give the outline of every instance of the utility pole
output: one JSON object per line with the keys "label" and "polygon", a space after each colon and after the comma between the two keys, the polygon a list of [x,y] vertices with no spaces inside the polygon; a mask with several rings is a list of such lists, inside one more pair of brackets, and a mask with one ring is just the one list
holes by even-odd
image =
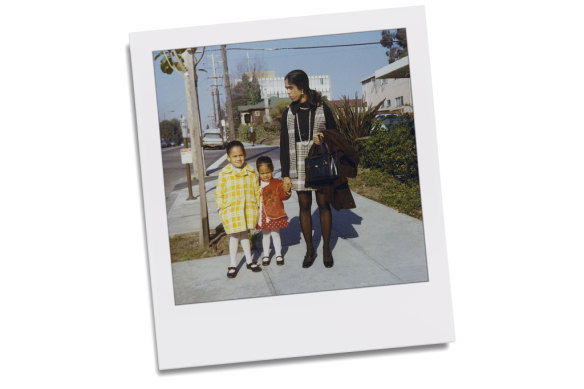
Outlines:
{"label": "utility pole", "polygon": [[226,112],[228,121],[229,133],[229,140],[235,140],[235,132],[233,116],[231,96],[231,90],[227,59],[226,50],[226,45],[221,45],[221,49],[223,66],[224,84],[225,88],[226,108]]}
{"label": "utility pole", "polygon": [[213,73],[213,77],[215,81],[215,96],[217,100],[217,120],[218,126],[221,130],[223,136],[223,129],[221,125],[221,112],[220,97],[218,85],[218,78],[221,78],[216,75],[215,60],[215,54],[212,54],[211,57],[212,61]]}
{"label": "utility pole", "polygon": [[220,95],[219,91],[218,78],[224,78],[222,77],[217,76],[215,65],[215,54],[211,54],[212,66],[213,70],[213,76],[209,77],[215,79],[215,92],[217,115],[217,125],[216,127],[220,129],[222,137],[224,136],[224,130],[221,125],[221,114]]}
{"label": "utility pole", "polygon": [[212,102],[213,108],[213,120],[214,128],[218,128],[217,124],[216,115],[215,97],[215,93],[211,87]]}

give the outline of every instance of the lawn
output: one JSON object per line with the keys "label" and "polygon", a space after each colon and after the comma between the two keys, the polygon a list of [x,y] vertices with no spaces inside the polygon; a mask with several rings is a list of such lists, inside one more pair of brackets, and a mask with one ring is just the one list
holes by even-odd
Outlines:
{"label": "lawn", "polygon": [[359,168],[358,176],[349,180],[349,186],[351,190],[363,196],[375,201],[393,208],[400,212],[416,218],[422,220],[422,213],[420,191],[419,183],[404,183],[397,180],[390,174],[375,169]]}

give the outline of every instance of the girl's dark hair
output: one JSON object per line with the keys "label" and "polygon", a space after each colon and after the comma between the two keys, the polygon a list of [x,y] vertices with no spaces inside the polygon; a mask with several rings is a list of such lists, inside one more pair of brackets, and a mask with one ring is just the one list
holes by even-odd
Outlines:
{"label": "girl's dark hair", "polygon": [[273,163],[271,158],[267,156],[260,156],[256,161],[256,169],[260,170],[259,169],[260,165],[266,164],[270,168],[273,173],[274,169]]}
{"label": "girl's dark hair", "polygon": [[322,98],[320,93],[315,90],[309,88],[309,79],[307,74],[303,70],[297,69],[289,72],[285,77],[288,82],[295,85],[302,91],[307,95],[308,102],[312,103],[315,105],[320,105],[322,102]]}
{"label": "girl's dark hair", "polygon": [[239,141],[235,140],[229,142],[226,147],[226,152],[229,156],[230,151],[233,147],[237,147],[237,146],[241,147],[245,154],[245,149],[243,144]]}

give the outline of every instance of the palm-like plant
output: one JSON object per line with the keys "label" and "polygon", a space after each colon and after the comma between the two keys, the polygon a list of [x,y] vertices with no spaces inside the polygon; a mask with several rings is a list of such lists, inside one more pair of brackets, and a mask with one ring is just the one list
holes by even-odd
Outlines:
{"label": "palm-like plant", "polygon": [[358,142],[370,135],[371,130],[375,116],[383,103],[383,100],[374,106],[369,106],[355,94],[355,100],[356,104],[351,105],[351,100],[346,96],[342,96],[343,103],[340,108],[332,104],[332,109],[338,129],[355,148],[359,150]]}

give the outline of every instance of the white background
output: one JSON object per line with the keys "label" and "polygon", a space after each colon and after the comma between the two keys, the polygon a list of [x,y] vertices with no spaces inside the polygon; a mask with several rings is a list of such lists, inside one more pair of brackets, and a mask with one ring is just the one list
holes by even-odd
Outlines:
{"label": "white background", "polygon": [[[256,1],[254,5],[186,2],[101,2],[95,5],[76,2],[22,3],[3,10],[0,22],[3,56],[1,62],[2,152],[0,308],[0,384],[4,387],[222,387],[398,387],[582,387],[584,380],[580,372],[584,343],[582,221],[584,122],[581,115],[583,97],[582,10],[573,2],[443,1],[426,5],[446,230],[457,342],[447,345],[264,362],[157,373],[128,45],[128,32],[271,18],[424,4],[411,1],[316,2],[300,0],[293,2]],[[250,336],[239,323],[233,323],[233,336]],[[255,323],[255,336],[261,336],[261,323]],[[346,336],[358,336],[363,327]]]}

